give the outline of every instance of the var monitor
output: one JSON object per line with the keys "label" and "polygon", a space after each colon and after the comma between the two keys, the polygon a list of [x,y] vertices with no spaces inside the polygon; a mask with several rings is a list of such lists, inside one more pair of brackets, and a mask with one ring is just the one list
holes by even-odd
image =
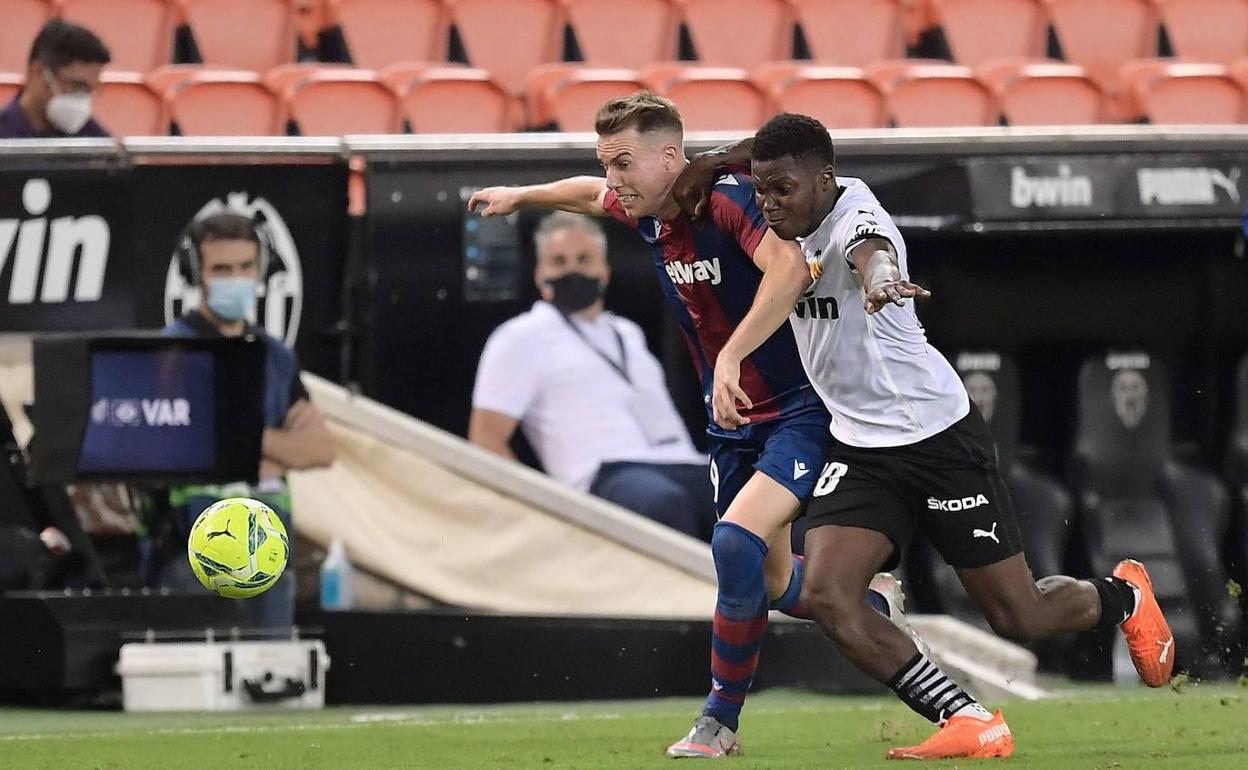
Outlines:
{"label": "var monitor", "polygon": [[154,336],[121,336],[99,337],[58,335],[35,339],[33,351],[35,399],[32,415],[35,431],[31,446],[31,474],[38,483],[102,480],[131,481],[159,484],[249,481],[256,479],[261,453],[266,355],[265,341],[258,338],[189,339]]}

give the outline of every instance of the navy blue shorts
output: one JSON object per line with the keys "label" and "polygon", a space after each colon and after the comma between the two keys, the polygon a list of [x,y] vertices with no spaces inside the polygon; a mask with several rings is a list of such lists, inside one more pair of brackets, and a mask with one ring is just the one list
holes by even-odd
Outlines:
{"label": "navy blue shorts", "polygon": [[743,426],[731,432],[714,427],[708,430],[711,480],[714,487],[716,512],[721,519],[737,495],[756,470],[764,473],[793,493],[800,502],[806,502],[811,496],[834,442],[829,429],[830,418],[822,407],[808,409],[786,417]]}

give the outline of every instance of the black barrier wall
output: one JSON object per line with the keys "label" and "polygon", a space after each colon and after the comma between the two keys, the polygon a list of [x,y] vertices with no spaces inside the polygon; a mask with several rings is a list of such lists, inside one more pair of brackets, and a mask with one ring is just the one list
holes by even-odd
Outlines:
{"label": "black barrier wall", "polygon": [[[1070,444],[1076,371],[1083,357],[1112,347],[1149,349],[1177,371],[1176,435],[1210,464],[1221,457],[1234,363],[1248,346],[1248,319],[1238,295],[1248,280],[1248,263],[1236,255],[1244,203],[1241,171],[1248,166],[1248,140],[1223,136],[1161,140],[1156,135],[1039,139],[987,133],[993,139],[918,138],[893,142],[841,141],[838,172],[867,180],[907,234],[913,276],[936,293],[919,311],[933,342],[948,354],[964,348],[990,348],[1018,358],[1024,378],[1023,442],[1039,444],[1048,463],[1059,468]],[[369,160],[370,256],[376,289],[367,324],[374,348],[359,376],[378,398],[453,432],[465,433],[476,361],[490,330],[533,303],[531,231],[540,214],[524,213],[513,224],[522,255],[511,274],[511,296],[474,297],[471,247],[478,246],[476,235],[465,240],[464,190],[496,184],[526,184],[598,170],[591,144],[468,150],[424,144],[376,151]],[[651,256],[634,232],[606,221],[613,272],[607,306],[639,322],[667,366],[669,383],[695,438],[705,426],[699,392],[674,327],[665,317]],[[491,289],[498,292],[501,269],[493,263]]]}
{"label": "black barrier wall", "polygon": [[342,317],[342,282],[348,252],[346,198],[347,167],[340,157],[121,156],[106,149],[96,156],[0,155],[0,332],[34,332],[160,328],[182,312],[192,292],[173,267],[172,254],[182,231],[194,217],[226,204],[259,218],[274,246],[257,321],[296,348],[305,369],[339,380],[337,327]]}

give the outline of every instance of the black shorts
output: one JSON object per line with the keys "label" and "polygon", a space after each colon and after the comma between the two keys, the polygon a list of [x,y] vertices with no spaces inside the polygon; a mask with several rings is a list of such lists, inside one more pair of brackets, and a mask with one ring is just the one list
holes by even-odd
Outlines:
{"label": "black shorts", "polygon": [[981,567],[1004,560],[1022,551],[1022,542],[1012,502],[997,464],[995,444],[979,411],[973,404],[968,415],[940,433],[912,445],[882,448],[859,448],[836,442],[807,508],[807,529],[831,525],[865,528],[881,532],[893,542],[896,551],[884,569],[894,569],[917,524],[946,562],[956,568]]}

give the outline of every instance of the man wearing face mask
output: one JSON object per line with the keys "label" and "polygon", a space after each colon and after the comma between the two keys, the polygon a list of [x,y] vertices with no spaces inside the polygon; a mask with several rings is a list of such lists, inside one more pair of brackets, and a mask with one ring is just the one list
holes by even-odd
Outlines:
{"label": "man wearing face mask", "polygon": [[101,70],[110,62],[110,53],[102,41],[89,29],[54,18],[42,28],[32,44],[24,88],[0,113],[0,138],[24,138],[109,137],[108,132],[92,118],[92,100],[99,87]]}
{"label": "man wearing face mask", "polygon": [[508,459],[515,459],[508,444],[517,427],[521,427],[547,472],[561,482],[603,498],[707,542],[715,520],[713,494],[705,469],[706,459],[695,450],[666,389],[662,368],[648,349],[638,325],[604,310],[603,293],[610,277],[604,232],[591,218],[559,211],[543,219],[535,234],[537,261],[535,278],[541,297],[530,310],[498,327],[487,342],[478,366],[468,440]]}
{"label": "man wearing face mask", "polygon": [[[177,259],[185,278],[200,289],[200,305],[164,329],[165,336],[209,338],[253,335],[264,340],[267,348],[262,454],[257,484],[200,485],[176,488],[169,494],[176,524],[173,542],[183,544],[192,521],[207,506],[224,497],[243,496],[263,501],[278,513],[288,531],[292,532],[290,493],[284,476],[288,470],[327,467],[335,460],[335,447],[319,410],[311,401],[299,377],[299,368],[294,352],[254,323],[258,291],[267,266],[267,249],[255,220],[243,214],[227,210],[198,218],[183,234]],[[294,574],[289,569],[271,590],[247,602],[254,625],[270,627],[287,626],[293,624]],[[172,588],[193,588],[197,585],[181,548],[161,569],[160,585]]]}

